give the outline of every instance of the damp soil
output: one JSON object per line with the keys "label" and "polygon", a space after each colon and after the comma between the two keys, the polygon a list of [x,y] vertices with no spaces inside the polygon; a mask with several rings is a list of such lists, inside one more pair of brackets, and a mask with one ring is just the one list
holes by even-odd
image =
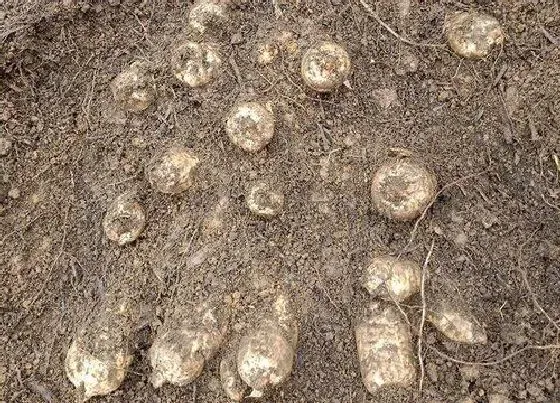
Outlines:
{"label": "damp soil", "polygon": [[[482,362],[498,360],[528,346],[558,344],[560,312],[560,5],[555,0],[378,1],[378,17],[415,46],[399,40],[365,12],[358,0],[277,0],[280,16],[271,1],[236,0],[229,22],[198,37],[187,29],[188,1],[41,1],[4,0],[0,6],[0,398],[7,402],[75,402],[77,394],[64,373],[64,359],[72,338],[110,295],[134,296],[141,314],[133,334],[134,362],[120,389],[93,402],[227,402],[218,382],[219,355],[208,363],[202,376],[189,386],[152,388],[147,351],[162,323],[182,310],[187,313],[200,301],[221,295],[237,302],[229,336],[233,340],[261,319],[264,301],[281,288],[292,296],[301,327],[293,375],[264,401],[275,402],[431,402],[486,401],[494,393],[515,401],[560,402],[559,350],[526,350],[497,364],[474,367],[448,359]],[[427,324],[423,333],[425,375],[422,394],[417,387],[369,395],[361,383],[352,324],[370,298],[359,284],[360,273],[378,251],[401,254],[422,264],[433,241],[434,248],[427,270],[425,305],[446,301],[466,307],[486,329],[489,341],[481,347],[453,344]],[[437,176],[440,192],[409,243],[414,223],[394,222],[373,211],[369,179],[394,148],[405,148],[424,161]],[[472,61],[455,56],[444,43],[442,28],[447,13],[470,10],[491,13],[502,23],[507,39],[484,60]],[[318,94],[304,87],[299,71],[302,50],[326,37],[346,46],[354,65],[347,84],[333,94]],[[228,111],[237,101],[256,98],[272,104],[277,120],[275,137],[264,150],[251,156],[230,143],[223,127]],[[159,193],[150,188],[143,171],[152,156],[171,144],[187,147],[201,159],[194,186],[178,196]],[[174,48],[186,39],[215,41],[225,58],[220,76],[207,86],[193,90],[174,79],[169,62]],[[141,113],[127,113],[117,108],[108,84],[136,59],[151,64],[157,92],[155,103]],[[137,242],[121,247],[107,240],[101,225],[108,206],[119,195],[133,190],[146,210],[147,226]],[[265,221],[250,214],[245,203],[246,187],[259,180],[269,180],[286,195],[282,214]],[[296,44],[266,67],[255,63],[257,47],[284,31],[292,32]],[[423,301],[418,296],[402,305],[410,320],[415,344]],[[228,204],[218,231],[209,233],[203,224],[209,213]]]}

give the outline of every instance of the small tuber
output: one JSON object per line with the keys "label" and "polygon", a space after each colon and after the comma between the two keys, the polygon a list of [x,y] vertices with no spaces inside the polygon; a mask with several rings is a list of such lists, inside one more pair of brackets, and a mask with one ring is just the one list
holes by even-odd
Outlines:
{"label": "small tuber", "polygon": [[391,219],[406,221],[414,219],[421,215],[435,197],[437,184],[435,176],[421,163],[405,157],[393,159],[381,165],[373,176],[371,187],[371,193],[374,206],[380,213]]}
{"label": "small tuber", "polygon": [[185,148],[174,146],[162,152],[158,153],[147,168],[146,171],[147,180],[155,189],[163,193],[177,194],[186,190],[192,186],[194,182],[194,171],[200,160],[192,152]]}
{"label": "small tuber", "polygon": [[488,55],[494,45],[502,44],[504,37],[502,29],[496,18],[485,14],[462,12],[458,12],[448,17],[445,22],[444,27],[448,44],[455,53],[466,58],[471,58],[473,59],[482,58]]}
{"label": "small tuber", "polygon": [[349,76],[351,68],[350,58],[346,50],[341,46],[335,43],[328,41],[323,41],[308,49],[303,56],[301,66],[301,73],[304,83],[313,90],[320,92],[330,92],[338,89]]}
{"label": "small tuber", "polygon": [[112,241],[116,242],[121,246],[135,241],[142,232],[146,224],[146,217],[144,208],[136,201],[132,193],[125,193],[119,197],[109,205],[106,215],[103,221],[103,227],[107,237]]}

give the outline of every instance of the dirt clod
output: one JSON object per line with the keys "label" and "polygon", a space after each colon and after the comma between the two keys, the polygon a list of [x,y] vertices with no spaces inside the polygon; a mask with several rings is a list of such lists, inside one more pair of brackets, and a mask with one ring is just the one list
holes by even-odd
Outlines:
{"label": "dirt clod", "polygon": [[103,223],[104,230],[108,238],[122,246],[128,243],[135,241],[142,232],[146,224],[146,217],[144,209],[141,204],[136,201],[133,194],[123,194],[110,204],[107,210]]}
{"label": "dirt clod", "polygon": [[7,156],[10,151],[12,147],[12,141],[7,138],[3,136],[0,136],[0,157]]}
{"label": "dirt clod", "polygon": [[220,0],[197,0],[189,12],[189,24],[192,28],[201,33],[205,32],[210,27],[219,25],[227,20],[227,10],[228,12],[227,3],[230,1]]}

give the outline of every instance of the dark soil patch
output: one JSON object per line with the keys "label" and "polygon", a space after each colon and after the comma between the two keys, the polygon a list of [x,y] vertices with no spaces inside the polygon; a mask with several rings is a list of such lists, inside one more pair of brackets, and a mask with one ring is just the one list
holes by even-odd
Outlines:
{"label": "dark soil patch", "polygon": [[[537,301],[556,322],[560,319],[560,46],[560,7],[556,1],[414,1],[404,21],[391,0],[379,1],[378,13],[385,22],[416,42],[444,43],[441,29],[446,12],[473,9],[495,14],[508,34],[504,46],[482,61],[463,61],[446,48],[414,47],[400,42],[366,14],[358,2],[333,0],[278,0],[285,16],[277,21],[272,2],[238,0],[226,30],[209,34],[226,55],[222,77],[200,90],[188,90],[172,76],[168,64],[173,46],[186,37],[186,17],[191,1],[6,1],[0,5],[0,135],[13,143],[6,156],[0,156],[0,293],[1,335],[0,390],[6,402],[73,402],[76,392],[64,374],[63,361],[73,334],[112,289],[139,298],[144,318],[135,336],[136,360],[121,389],[95,402],[225,402],[217,377],[218,360],[211,361],[201,378],[188,387],[151,388],[146,353],[158,325],[169,313],[173,297],[188,310],[188,302],[212,295],[238,293],[240,308],[233,331],[242,332],[258,315],[256,307],[268,290],[280,285],[293,295],[302,326],[294,375],[268,401],[275,402],[447,402],[469,397],[484,403],[489,394],[498,392],[520,401],[559,402],[558,350],[524,352],[498,365],[484,367],[474,376],[465,376],[465,366],[443,359],[430,349],[425,354],[426,378],[422,397],[414,390],[370,397],[361,383],[351,323],[368,299],[358,284],[359,275],[376,248],[398,253],[406,247],[413,224],[392,222],[372,211],[369,192],[370,177],[392,147],[409,148],[422,157],[437,175],[440,186],[458,181],[443,192],[422,222],[406,257],[422,262],[434,238],[435,244],[427,287],[427,304],[450,297],[466,306],[484,323],[490,342],[484,347],[463,347],[448,342],[428,326],[424,333],[426,345],[463,360],[487,361],[500,358],[527,345],[558,343],[558,332],[535,305],[519,271],[525,270]],[[319,95],[305,89],[299,75],[299,54],[260,68],[255,62],[255,46],[283,29],[295,32],[300,49],[325,36],[346,45],[354,65],[350,85],[331,95]],[[239,98],[256,97],[273,102],[278,122],[275,138],[264,152],[251,156],[232,146],[223,130],[226,113]],[[195,187],[178,197],[153,192],[142,171],[154,153],[173,143],[195,150],[201,161]],[[123,69],[137,58],[154,64],[158,102],[143,113],[129,115],[116,109],[108,83]],[[121,248],[107,241],[101,226],[108,203],[128,190],[137,190],[146,209],[148,225],[140,241]],[[286,197],[284,212],[279,218],[265,222],[249,215],[243,199],[248,183],[265,177],[281,185]],[[224,194],[230,198],[227,229],[220,238],[208,241],[200,230],[201,221]],[[420,302],[418,298],[405,307],[414,325],[418,322]]]}

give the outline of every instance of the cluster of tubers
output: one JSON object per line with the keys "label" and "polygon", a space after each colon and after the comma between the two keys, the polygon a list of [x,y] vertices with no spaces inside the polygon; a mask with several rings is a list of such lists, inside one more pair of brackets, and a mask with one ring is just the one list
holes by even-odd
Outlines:
{"label": "cluster of tubers", "polygon": [[[355,327],[357,348],[363,382],[371,394],[384,387],[408,387],[414,382],[416,375],[415,359],[412,348],[412,337],[409,326],[402,314],[397,308],[398,304],[406,301],[420,291],[422,276],[422,269],[416,262],[387,255],[373,257],[362,278],[362,285],[370,294],[378,299],[365,308]],[[486,344],[487,336],[482,326],[468,313],[449,302],[441,302],[430,307],[427,313],[427,320],[451,341],[468,344]]]}
{"label": "cluster of tubers", "polygon": [[[411,330],[397,306],[420,292],[423,269],[414,261],[380,254],[372,259],[362,278],[362,285],[375,300],[365,307],[354,328],[362,380],[367,390],[373,394],[386,387],[410,387],[416,380],[416,367]],[[269,315],[237,341],[236,348],[223,356],[219,366],[220,377],[224,393],[235,402],[246,397],[259,398],[284,381],[292,372],[298,335],[297,324],[289,300],[282,294],[276,297]],[[132,358],[130,343],[135,313],[128,299],[118,304],[108,304],[76,334],[69,348],[65,362],[67,376],[80,393],[82,400],[107,394],[117,389],[125,377]],[[206,363],[217,355],[228,336],[229,309],[213,303],[203,303],[187,316],[169,319],[158,332],[148,354],[152,369],[151,382],[156,389],[167,383],[182,386],[190,383],[200,376]],[[388,160],[378,167],[371,180],[372,206],[383,216],[396,221],[410,221],[422,216],[435,200],[437,188],[436,177],[420,160],[407,154]],[[240,101],[230,110],[225,122],[225,131],[232,144],[251,154],[260,152],[273,140],[275,132],[275,116],[272,102]],[[504,35],[497,19],[486,15],[460,12],[447,17],[444,27],[448,44],[455,53],[466,58],[481,58],[488,55],[493,46],[503,42]],[[349,54],[340,44],[323,40],[311,46],[302,56],[300,74],[305,85],[316,92],[334,92],[347,83],[352,67]],[[174,146],[155,155],[145,170],[146,179],[156,191],[167,194],[179,194],[194,186],[196,169],[201,161],[193,151],[180,146]],[[209,42],[185,41],[171,54],[171,70],[177,79],[192,88],[206,86],[219,76],[223,63],[218,44]],[[107,238],[121,246],[135,241],[146,227],[146,214],[134,191],[118,196],[109,206],[102,224]],[[116,103],[127,112],[145,111],[156,99],[156,90],[149,66],[143,62],[134,62],[114,79],[110,86]],[[449,303],[430,306],[425,319],[450,340],[458,343],[483,344],[488,341],[485,331],[472,316]],[[277,216],[284,207],[284,194],[269,182],[259,181],[248,188],[246,200],[248,210],[256,216],[266,218]],[[198,0],[189,12],[189,27],[202,34],[228,20],[228,0]],[[270,63],[278,56],[280,42],[290,49],[298,46],[291,36],[260,46],[257,61],[262,66]],[[220,231],[219,224],[209,219],[205,224],[208,231]]]}

